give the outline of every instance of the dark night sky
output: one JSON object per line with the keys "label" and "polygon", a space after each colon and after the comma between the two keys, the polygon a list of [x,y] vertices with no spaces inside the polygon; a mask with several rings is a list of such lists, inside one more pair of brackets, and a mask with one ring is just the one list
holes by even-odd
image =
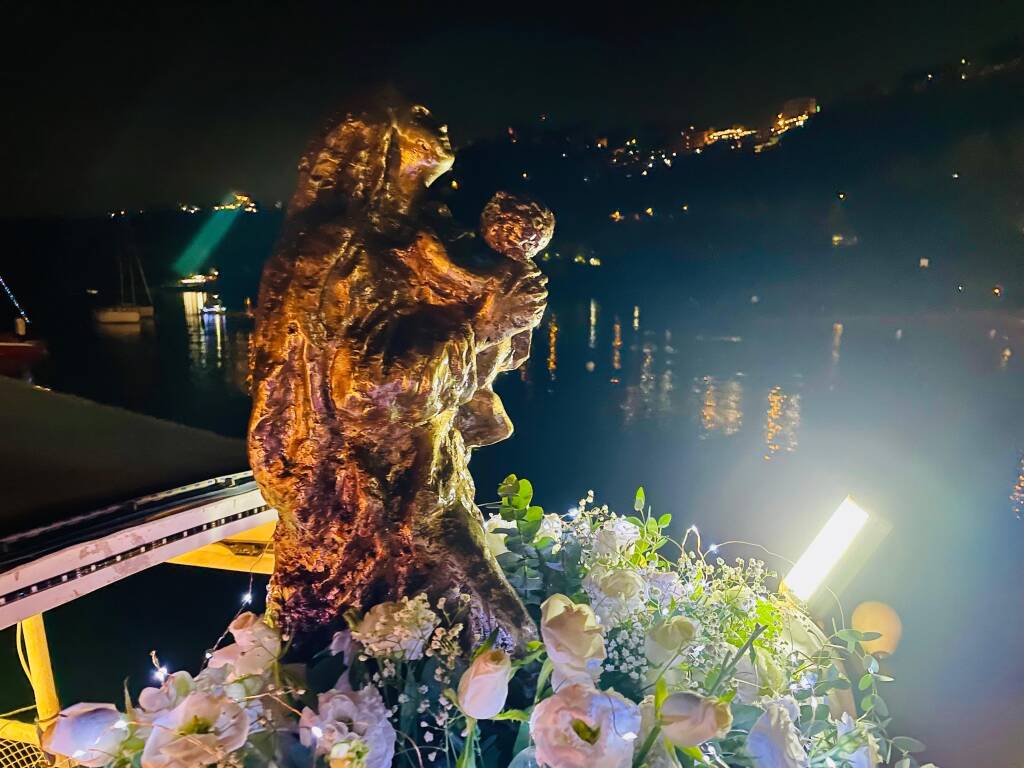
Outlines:
{"label": "dark night sky", "polygon": [[164,207],[183,201],[206,202],[238,187],[265,201],[287,197],[297,156],[321,117],[354,91],[389,81],[448,120],[456,142],[548,113],[554,124],[589,123],[602,129],[631,128],[648,122],[727,121],[756,114],[792,96],[813,95],[825,103],[905,72],[958,59],[1010,39],[1024,31],[1024,2],[939,3],[685,4],[639,10],[641,4],[621,3],[606,11],[596,2],[582,8],[505,4],[461,10],[453,4],[424,3],[414,12],[397,3],[255,3],[185,4],[7,3],[0,38],[4,118],[0,123],[0,216],[95,212],[117,207]]}

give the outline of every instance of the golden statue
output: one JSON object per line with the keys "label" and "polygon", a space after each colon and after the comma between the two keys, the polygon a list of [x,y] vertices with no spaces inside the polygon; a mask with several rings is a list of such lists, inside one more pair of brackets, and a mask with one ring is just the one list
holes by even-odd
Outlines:
{"label": "golden statue", "polygon": [[481,233],[494,252],[478,247],[472,234],[457,230],[446,207],[426,200],[427,187],[450,168],[454,159],[445,127],[435,124],[426,108],[412,106],[347,115],[326,129],[300,162],[297,190],[290,201],[282,238],[262,273],[253,350],[253,408],[249,432],[249,460],[264,497],[281,514],[275,537],[276,568],[270,586],[270,609],[298,646],[338,626],[345,610],[424,591],[436,596],[469,593],[472,635],[480,638],[497,628],[505,646],[533,636],[534,625],[487,547],[468,463],[472,449],[508,438],[513,427],[491,385],[498,373],[519,367],[529,356],[530,336],[546,308],[546,279],[530,259],[551,240],[555,217],[542,205],[499,192],[482,212]]}

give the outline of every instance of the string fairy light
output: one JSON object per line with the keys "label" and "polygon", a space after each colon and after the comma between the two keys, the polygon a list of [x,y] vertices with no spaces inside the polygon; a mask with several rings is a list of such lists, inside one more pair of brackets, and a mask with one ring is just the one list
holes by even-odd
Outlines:
{"label": "string fairy light", "polygon": [[0,285],[15,308],[27,324],[32,322],[31,321],[15,296],[13,292],[1,276],[0,277]]}
{"label": "string fairy light", "polygon": [[155,650],[150,650],[150,658],[154,668],[153,677],[158,682],[163,683],[169,675],[169,669],[163,664],[162,664]]}

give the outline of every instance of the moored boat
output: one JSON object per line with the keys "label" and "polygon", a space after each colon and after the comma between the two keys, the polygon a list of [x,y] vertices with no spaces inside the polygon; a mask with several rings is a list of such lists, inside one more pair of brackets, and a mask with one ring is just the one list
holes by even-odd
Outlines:
{"label": "moored boat", "polygon": [[204,315],[224,315],[227,311],[218,294],[211,294],[206,300],[200,311]]}
{"label": "moored boat", "polygon": [[[99,308],[93,309],[93,315],[96,322],[103,324],[127,324],[132,323],[137,324],[141,322],[143,316],[140,310],[145,308],[136,305],[115,305],[117,306]],[[152,317],[152,307],[145,307],[150,310],[148,317]]]}
{"label": "moored boat", "polygon": [[46,344],[40,340],[21,337],[11,334],[0,334],[0,374],[7,375],[23,375],[29,371],[46,356],[48,352]]}

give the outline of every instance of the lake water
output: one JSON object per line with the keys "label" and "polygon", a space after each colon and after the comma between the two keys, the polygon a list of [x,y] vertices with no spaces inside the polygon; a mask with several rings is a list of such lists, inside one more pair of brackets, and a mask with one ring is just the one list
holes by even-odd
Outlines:
{"label": "lake water", "polygon": [[[904,642],[886,665],[898,681],[888,697],[900,730],[922,738],[939,765],[1001,764],[1024,745],[1014,708],[1024,671],[1021,655],[1024,524],[1015,517],[1014,492],[1024,497],[1021,463],[1024,407],[1024,311],[951,312],[908,316],[795,314],[751,304],[709,316],[665,291],[624,294],[609,285],[557,283],[527,369],[504,375],[497,388],[517,429],[511,440],[475,452],[472,463],[480,501],[491,500],[498,481],[509,471],[530,478],[548,511],[564,511],[589,489],[620,511],[628,508],[640,483],[657,512],[671,512],[679,529],[697,523],[705,541],[749,540],[794,560],[847,493],[893,529],[840,597],[848,611],[863,599],[881,600],[894,606],[904,619]],[[137,330],[99,330],[81,319],[50,335],[51,361],[36,374],[39,384],[229,435],[244,437],[249,405],[245,385],[250,324],[245,318],[201,317],[202,294],[159,293],[156,324]],[[133,688],[147,682],[148,651],[155,648],[170,667],[193,667],[248,589],[246,576],[162,566],[50,613],[51,643],[63,700],[118,700],[121,675],[129,671]],[[0,703],[25,704],[27,687],[11,685]],[[722,546],[726,558],[757,554],[745,545]],[[5,658],[0,673],[12,680],[17,674]],[[990,752],[981,759],[973,750],[982,742]]]}

